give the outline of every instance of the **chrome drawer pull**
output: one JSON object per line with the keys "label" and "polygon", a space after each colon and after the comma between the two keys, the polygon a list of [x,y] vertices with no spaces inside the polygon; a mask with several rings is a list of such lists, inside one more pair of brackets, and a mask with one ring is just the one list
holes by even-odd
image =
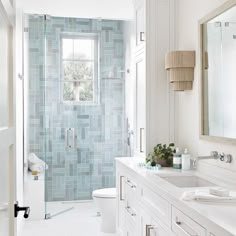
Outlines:
{"label": "chrome drawer pull", "polygon": [[123,196],[123,182],[124,176],[120,176],[120,201],[124,201],[125,200]]}
{"label": "chrome drawer pull", "polygon": [[127,206],[126,209],[128,213],[132,216],[136,216],[136,213],[132,210],[130,206]]}
{"label": "chrome drawer pull", "polygon": [[182,227],[183,225],[183,223],[181,221],[180,222],[176,216],[176,222],[175,222],[178,228],[180,228],[183,232],[189,236],[198,236],[198,234],[192,234],[187,231],[185,231],[187,230]]}
{"label": "chrome drawer pull", "polygon": [[136,185],[131,182],[131,181],[127,179],[126,183],[132,188],[136,188]]}
{"label": "chrome drawer pull", "polygon": [[151,236],[151,230],[155,229],[156,227],[152,225],[146,225],[146,236]]}

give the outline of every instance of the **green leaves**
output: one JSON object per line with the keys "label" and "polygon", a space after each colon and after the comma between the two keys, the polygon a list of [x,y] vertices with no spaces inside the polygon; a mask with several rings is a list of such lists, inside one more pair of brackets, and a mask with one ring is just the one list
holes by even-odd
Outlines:
{"label": "green leaves", "polygon": [[175,152],[174,143],[170,143],[169,145],[165,144],[158,144],[155,146],[154,147],[152,152],[148,154],[148,157],[146,158],[146,162],[151,164],[151,166],[155,166],[156,164],[160,164],[164,166],[171,166],[172,164],[173,155]]}

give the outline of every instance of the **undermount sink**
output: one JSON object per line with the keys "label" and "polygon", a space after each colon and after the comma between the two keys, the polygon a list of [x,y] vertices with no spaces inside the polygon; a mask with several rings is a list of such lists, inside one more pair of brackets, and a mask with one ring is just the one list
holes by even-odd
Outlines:
{"label": "undermount sink", "polygon": [[214,186],[216,185],[212,183],[197,176],[160,176],[161,178],[170,183],[178,187],[182,188],[186,188],[203,187],[207,187]]}

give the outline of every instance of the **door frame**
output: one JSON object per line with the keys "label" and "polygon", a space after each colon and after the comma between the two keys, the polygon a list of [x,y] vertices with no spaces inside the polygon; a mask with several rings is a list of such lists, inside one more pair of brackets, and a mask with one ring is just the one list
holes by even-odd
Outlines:
{"label": "door frame", "polygon": [[8,209],[10,222],[9,225],[9,236],[17,236],[16,227],[16,221],[14,215],[14,203],[16,199],[16,187],[15,183],[16,179],[16,158],[15,147],[16,142],[15,130],[16,132],[15,126],[16,122],[15,121],[15,80],[14,76],[15,72],[15,62],[14,58],[15,50],[14,44],[15,40],[14,36],[15,28],[15,15],[14,0],[12,2],[9,0],[0,0],[0,13],[4,19],[5,23],[6,23],[9,30],[8,41],[9,45],[8,52],[8,85],[9,91],[8,96],[9,108],[8,112],[9,114],[8,127],[1,127],[1,134],[0,140],[1,144],[6,144],[7,147],[9,147],[9,174],[8,178],[9,184],[9,200],[8,198],[9,207]]}

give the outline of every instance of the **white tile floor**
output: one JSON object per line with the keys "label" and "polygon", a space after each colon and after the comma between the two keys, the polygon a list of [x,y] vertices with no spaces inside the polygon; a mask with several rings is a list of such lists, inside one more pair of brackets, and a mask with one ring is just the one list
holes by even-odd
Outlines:
{"label": "white tile floor", "polygon": [[[68,204],[68,208],[72,206],[74,207],[73,209],[60,215],[58,215],[49,220],[35,221],[26,221],[23,232],[20,236],[109,236],[107,235],[100,233],[100,217],[96,216],[96,210],[95,206],[93,202],[86,202],[80,203]],[[116,236],[113,234],[109,234],[110,236]]]}

